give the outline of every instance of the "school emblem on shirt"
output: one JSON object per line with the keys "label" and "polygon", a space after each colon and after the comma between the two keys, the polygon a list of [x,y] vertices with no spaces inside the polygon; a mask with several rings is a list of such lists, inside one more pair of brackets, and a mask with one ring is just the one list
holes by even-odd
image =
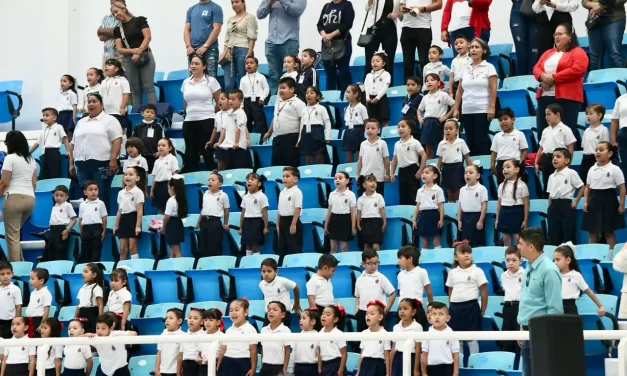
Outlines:
{"label": "school emblem on shirt", "polygon": [[345,199],[344,202],[346,204],[348,204],[348,199]]}
{"label": "school emblem on shirt", "polygon": [[382,82],[382,78],[379,78],[379,82]]}
{"label": "school emblem on shirt", "polygon": [[219,201],[221,199],[218,197],[217,196],[216,201]]}
{"label": "school emblem on shirt", "polygon": [[568,183],[567,178],[564,182],[564,184],[567,184]]}
{"label": "school emblem on shirt", "polygon": [[313,349],[315,348],[314,344],[311,344],[310,348]]}
{"label": "school emblem on shirt", "polygon": [[410,151],[410,146],[407,146],[407,151]]}
{"label": "school emblem on shirt", "polygon": [[78,352],[80,353],[81,352],[81,348],[78,348]]}
{"label": "school emblem on shirt", "polygon": [[25,351],[25,347],[22,347],[21,351]]}
{"label": "school emblem on shirt", "polygon": [[254,204],[257,204],[257,199],[255,199],[254,202]]}
{"label": "school emblem on shirt", "polygon": [[99,209],[96,207],[95,206],[94,211],[97,211]]}
{"label": "school emblem on shirt", "polygon": [[610,172],[609,172],[605,175],[608,177],[610,177]]}
{"label": "school emblem on shirt", "polygon": [[458,148],[455,150],[458,152],[461,150]]}
{"label": "school emblem on shirt", "polygon": [[116,351],[116,347],[114,346],[112,346],[112,350],[115,351]]}
{"label": "school emblem on shirt", "polygon": [[475,197],[478,198],[479,196],[479,194],[477,193],[475,193]]}
{"label": "school emblem on shirt", "polygon": [[375,202],[374,207],[377,207],[379,205],[376,203]]}
{"label": "school emblem on shirt", "polygon": [[280,293],[281,292],[279,287],[278,289],[277,287],[277,293]]}
{"label": "school emblem on shirt", "polygon": [[379,147],[378,148],[377,146],[376,151],[379,152]]}
{"label": "school emblem on shirt", "polygon": [[379,341],[379,344],[382,344],[382,341]]}
{"label": "school emblem on shirt", "polygon": [[131,197],[131,201],[134,201],[134,197]]}
{"label": "school emblem on shirt", "polygon": [[598,136],[595,138],[600,139],[600,135],[596,135]]}
{"label": "school emblem on shirt", "polygon": [[[55,136],[58,134],[55,132],[52,134]],[[597,138],[598,138],[598,137],[597,136]]]}
{"label": "school emblem on shirt", "polygon": [[571,279],[569,276],[568,282],[571,282],[572,277]]}
{"label": "school emblem on shirt", "polygon": [[63,211],[63,209],[61,208],[59,210],[61,214]]}
{"label": "school emblem on shirt", "polygon": [[514,136],[513,141],[516,142],[516,138]]}
{"label": "school emblem on shirt", "polygon": [[379,279],[376,279],[375,282],[377,285],[379,283]]}
{"label": "school emblem on shirt", "polygon": [[469,275],[467,278],[468,281],[471,281],[471,277]]}
{"label": "school emblem on shirt", "polygon": [[436,196],[434,195],[432,195],[432,200],[435,200],[436,198]]}
{"label": "school emblem on shirt", "polygon": [[291,201],[291,196],[289,196],[288,199],[288,201]]}
{"label": "school emblem on shirt", "polygon": [[39,304],[41,300],[42,299],[38,299],[37,302]]}
{"label": "school emblem on shirt", "polygon": [[518,279],[519,284],[520,283],[522,283],[522,279],[520,276]]}

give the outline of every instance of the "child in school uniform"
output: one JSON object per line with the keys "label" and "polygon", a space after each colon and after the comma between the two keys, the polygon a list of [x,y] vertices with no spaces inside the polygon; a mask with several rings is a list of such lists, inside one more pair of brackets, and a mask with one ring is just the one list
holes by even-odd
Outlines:
{"label": "child in school uniform", "polygon": [[82,275],[84,283],[77,295],[78,303],[74,317],[81,317],[86,319],[85,331],[88,333],[96,333],[96,322],[99,315],[102,315],[104,309],[103,290],[103,272],[97,264],[93,263],[89,263],[83,268]]}
{"label": "child in school uniform", "polygon": [[141,235],[142,219],[144,211],[144,204],[146,187],[145,182],[141,177],[145,175],[145,171],[142,167],[136,166],[126,168],[124,175],[124,179],[125,187],[119,192],[117,201],[119,209],[118,210],[113,230],[114,235],[120,239],[120,260],[126,260],[130,251],[130,259],[138,259],[137,238]]}
{"label": "child in school uniform", "polygon": [[339,262],[332,254],[322,254],[318,261],[318,269],[315,275],[310,278],[306,285],[308,302],[310,307],[317,307],[318,312],[323,312],[324,308],[334,304],[333,285],[330,279],[334,274]]}
{"label": "child in school uniform", "polygon": [[58,114],[57,121],[67,133],[72,133],[76,125],[76,121],[78,102],[78,97],[76,87],[76,81],[73,76],[66,74],[61,77],[60,84],[60,92],[57,99],[58,103],[57,108]]}
{"label": "child in school uniform", "polygon": [[335,181],[336,190],[330,193],[328,200],[328,208],[325,223],[325,233],[329,237],[331,253],[336,253],[340,248],[342,253],[348,251],[348,242],[352,240],[357,231],[356,228],[356,196],[348,187],[350,180],[349,174],[343,171],[338,171],[335,175],[334,183]]}
{"label": "child in school uniform", "polygon": [[[178,361],[180,350],[182,344],[174,343],[158,343],[157,348],[157,352],[155,362],[155,374],[159,374],[162,376],[176,376],[178,373]],[[165,328],[161,334],[161,336],[183,335],[184,333],[180,328],[182,324],[184,315],[182,310],[177,308],[171,308],[166,312],[165,319]]]}
{"label": "child in school uniform", "polygon": [[[261,376],[276,376],[285,374],[289,361],[290,350],[291,346],[289,342],[265,341],[261,341],[262,351],[262,365],[259,374]],[[267,314],[268,324],[261,329],[260,334],[288,334],[292,331],[283,322],[286,314],[289,314],[284,303],[277,301],[272,301],[267,307]]]}
{"label": "child in school uniform", "polygon": [[136,166],[142,168],[144,172],[142,177],[144,177],[147,172],[149,167],[146,159],[143,155],[144,145],[140,138],[135,137],[131,137],[127,139],[125,144],[125,148],[127,152],[127,158],[124,162],[122,172],[126,172],[127,168]]}
{"label": "child in school uniform", "polygon": [[417,116],[419,106],[423,98],[421,91],[422,80],[416,76],[409,76],[406,81],[406,87],[408,95],[403,100],[403,107],[401,111],[404,118],[408,118],[414,121],[417,126],[412,131],[412,136],[419,140],[421,139],[421,132],[418,126],[420,123]]}
{"label": "child in school uniform", "polygon": [[142,114],[143,122],[134,128],[132,136],[140,139],[144,147],[141,152],[148,165],[147,172],[151,174],[157,157],[158,151],[158,142],[165,136],[165,132],[161,124],[155,121],[156,115],[156,105],[148,103],[143,106]]}
{"label": "child in school uniform", "polygon": [[243,95],[244,106],[247,122],[247,127],[249,132],[266,133],[268,129],[263,108],[266,100],[270,94],[270,88],[265,76],[257,71],[259,63],[257,58],[250,56],[246,58],[245,67],[247,74],[240,81],[240,89]]}
{"label": "child in school uniform", "polygon": [[[300,290],[298,285],[293,281],[277,275],[278,267],[277,261],[272,258],[268,258],[262,261],[260,269],[262,280],[259,284],[259,288],[264,296],[265,304],[267,308],[271,302],[280,302],[285,306],[286,310],[283,321],[285,326],[290,327],[292,316],[290,312],[293,310],[295,314],[299,314],[301,310],[300,303]],[[292,305],[289,291],[292,291],[294,296],[294,304]],[[264,327],[269,324],[267,315],[264,321]]]}
{"label": "child in school uniform", "polygon": [[[218,376],[245,376],[249,374],[254,374],[257,367],[257,350],[258,344],[256,340],[249,342],[232,342],[222,345],[222,356],[217,373]],[[248,300],[238,299],[230,303],[230,315],[233,325],[226,330],[225,334],[238,335],[246,335],[257,334],[255,328],[248,322],[249,304]]]}
{"label": "child in school uniform", "polygon": [[438,85],[440,89],[444,88],[444,83],[445,77],[449,77],[449,82],[452,83],[453,82],[451,69],[449,67],[442,63],[443,52],[442,48],[436,45],[432,45],[429,50],[429,56],[428,54],[429,63],[425,65],[422,70],[423,74],[423,79],[426,84],[427,80],[427,76],[430,74],[436,74],[440,78],[438,81]]}
{"label": "child in school uniform", "polygon": [[88,96],[91,94],[98,93],[99,95],[101,88],[101,84],[104,78],[104,72],[98,68],[93,67],[88,69],[86,76],[87,81],[88,85],[83,89],[83,104],[82,113],[83,117],[88,116],[88,110],[87,106],[88,100]]}
{"label": "child in school uniform", "polygon": [[49,278],[49,273],[47,269],[43,268],[35,268],[30,274],[30,286],[34,289],[31,293],[29,303],[26,309],[26,316],[32,318],[32,325],[31,332],[34,338],[37,338],[41,337],[41,323],[46,320],[49,316],[50,307],[52,303],[52,295],[46,285]]}
{"label": "child in school uniform", "polygon": [[[561,122],[561,116],[563,109],[558,103],[554,103],[547,106],[545,112],[547,122],[549,126],[544,129],[542,133],[535,163],[536,174],[539,175],[542,171],[542,182],[545,189],[548,185],[548,179],[555,169],[552,162],[552,154],[555,149],[560,148],[567,148],[572,155],[574,151],[576,139],[570,127]],[[548,197],[548,193],[544,193],[544,198]]]}
{"label": "child in school uniform", "polygon": [[[97,375],[124,376],[129,376],[130,374],[128,367],[128,353],[125,345],[118,346],[106,345],[93,345],[99,356],[100,364],[97,370]],[[108,337],[131,336],[137,336],[137,332],[131,331],[121,331],[116,328],[116,316],[112,313],[107,312],[98,316],[96,320],[97,334],[91,333],[86,333],[82,336],[89,337]]]}
{"label": "child in school uniform", "polygon": [[103,99],[105,113],[114,116],[120,123],[121,127],[125,130],[127,127],[128,119],[126,115],[128,105],[130,101],[131,94],[130,85],[124,74],[121,62],[117,59],[112,59],[106,60],[104,73],[106,77],[102,83],[100,93]]}
{"label": "child in school uniform", "polygon": [[[296,341],[293,345],[292,355],[289,362],[294,363],[294,375],[305,376],[319,376],[318,367],[318,363],[320,352],[319,344],[317,340],[310,340],[306,341]],[[301,334],[309,334],[318,333],[322,328],[320,313],[315,309],[310,308],[303,311],[300,316],[300,324]]]}
{"label": "child in school uniform", "polygon": [[359,242],[365,248],[371,248],[378,252],[380,245],[383,241],[383,236],[387,223],[385,208],[385,202],[382,194],[376,193],[377,183],[377,178],[373,175],[368,175],[363,178],[362,185],[366,191],[363,194],[357,201],[356,225],[359,236]]}
{"label": "child in school uniform", "polygon": [[296,94],[301,101],[305,102],[306,98],[305,96],[307,88],[311,86],[319,87],[319,74],[314,65],[317,55],[315,50],[309,48],[304,50],[301,55],[301,68],[296,79]]}
{"label": "child in school uniform", "polygon": [[291,254],[301,253],[303,246],[303,229],[300,219],[303,203],[303,195],[301,190],[296,185],[300,177],[300,173],[298,169],[294,167],[285,167],[283,170],[283,182],[284,188],[279,195],[277,215],[277,232],[279,239],[278,243],[277,254],[281,257]]}
{"label": "child in school uniform", "polygon": [[[211,337],[212,341],[216,341],[216,337],[224,335],[224,323],[222,319],[223,315],[222,311],[217,308],[211,308],[204,311],[202,317],[206,335]],[[217,365],[221,352],[221,344],[218,340],[218,347],[215,353],[211,354],[211,343],[199,344],[199,361],[202,362],[200,366],[198,375],[203,375],[208,372],[208,363],[215,360]]]}
{"label": "child in school uniform", "polygon": [[[398,313],[400,321],[393,328],[393,332],[403,332],[408,333],[423,332],[423,328],[419,321],[419,314],[422,310],[422,316],[425,316],[422,304],[416,299],[404,298],[399,302],[398,309]],[[393,376],[403,376],[403,359],[405,348],[403,339],[398,341],[392,341],[391,358],[391,367],[390,374]],[[411,367],[414,375],[420,375],[421,341],[415,341],[415,347],[412,348]]]}
{"label": "child in school uniform", "polygon": [[[503,316],[502,331],[520,331],[520,326],[517,320],[523,278],[525,271],[521,266],[522,260],[521,254],[516,245],[510,245],[505,251],[505,259],[506,269],[501,276],[501,284],[504,291],[504,298],[502,314]],[[499,343],[503,351],[520,353],[520,348],[516,341],[503,341]]]}
{"label": "child in school uniform", "polygon": [[7,261],[0,261],[0,273],[3,277],[0,281],[0,338],[7,339],[12,338],[11,326],[12,320],[17,316],[21,316],[22,306],[22,294],[20,288],[11,282],[14,275],[12,265]]}
{"label": "child in school uniform", "polygon": [[518,243],[519,234],[521,230],[526,228],[529,214],[529,191],[527,185],[522,178],[524,171],[524,167],[518,160],[507,160],[503,165],[504,182],[499,185],[498,190],[498,194],[495,229],[502,234],[504,246],[514,245]]}
{"label": "child in school uniform", "polygon": [[66,151],[69,150],[68,138],[64,129],[61,125],[57,123],[58,113],[56,109],[52,108],[44,108],[42,111],[42,119],[44,126],[39,135],[38,141],[29,149],[31,154],[40,146],[42,147],[41,166],[39,177],[42,180],[46,179],[61,178],[61,159],[60,148],[62,144],[65,145]]}
{"label": "child in school uniform", "polygon": [[436,153],[438,157],[437,167],[441,172],[441,177],[442,187],[446,189],[448,201],[452,203],[458,201],[460,188],[465,185],[464,172],[464,160],[468,167],[472,162],[469,156],[470,151],[466,143],[462,138],[458,136],[459,128],[459,122],[455,119],[447,119],[444,125],[444,138],[438,145]]}
{"label": "child in school uniform", "polygon": [[104,203],[98,197],[99,192],[97,183],[94,181],[86,181],[84,184],[83,193],[87,198],[79,205],[79,224],[81,240],[81,248],[79,257],[77,263],[99,262],[102,250],[102,243],[105,237],[108,213]]}
{"label": "child in school uniform", "polygon": [[[588,232],[589,243],[596,243],[598,233],[604,233],[606,241],[612,251],[616,243],[615,230],[626,228],[624,216],[625,208],[625,178],[620,168],[610,161],[615,153],[616,148],[608,142],[604,141],[599,143],[596,148],[596,157],[597,163],[589,170],[584,195],[584,204],[583,208],[584,214],[581,229]],[[616,197],[617,187],[620,200]]]}
{"label": "child in school uniform", "polygon": [[120,317],[120,330],[126,330],[129,318],[132,300],[132,296],[129,288],[128,272],[122,267],[113,270],[110,275],[111,287],[107,301],[108,311],[114,313]]}
{"label": "child in school uniform", "polygon": [[368,112],[362,101],[364,94],[358,85],[352,84],[347,87],[344,99],[350,103],[345,109],[344,114],[344,121],[346,128],[343,133],[342,148],[346,153],[346,157],[347,163],[352,163],[356,154],[359,152],[361,143],[364,141],[365,123],[369,119]]}
{"label": "child in school uniform", "polygon": [[[396,171],[397,166],[399,167],[398,176],[399,201],[400,205],[413,205],[419,186],[419,180],[426,163],[427,157],[422,145],[419,141],[412,136],[414,130],[418,124],[409,118],[401,118],[398,124],[398,133],[401,139],[395,143],[394,150],[394,155],[391,166],[391,172]],[[395,180],[394,173],[391,173],[391,181]]]}
{"label": "child in school uniform", "polygon": [[224,231],[228,231],[229,227],[230,202],[227,194],[220,190],[223,182],[223,178],[221,174],[214,172],[210,174],[207,184],[208,188],[203,195],[201,212],[196,225],[196,228],[200,229],[199,240],[199,247],[202,257],[215,256],[219,256],[223,254],[223,235]]}
{"label": "child in school uniform", "polygon": [[423,171],[422,176],[423,186],[418,190],[415,201],[416,203],[412,221],[414,230],[418,230],[419,235],[422,240],[422,249],[430,249],[430,240],[433,244],[433,248],[441,248],[440,238],[444,220],[444,192],[438,185],[440,178],[440,173],[435,166],[429,165]]}
{"label": "child in school uniform", "polygon": [[327,109],[319,104],[322,98],[322,95],[318,88],[312,86],[307,88],[306,93],[306,99],[307,107],[301,112],[301,127],[297,144],[301,155],[304,155],[307,165],[313,164],[313,158],[315,154],[317,164],[325,164],[326,145],[330,144],[331,134],[331,123]]}
{"label": "child in school uniform", "polygon": [[215,115],[215,126],[212,132],[212,136],[205,146],[205,149],[212,148],[214,149],[214,155],[218,163],[218,171],[222,171],[226,169],[226,164],[228,161],[228,155],[225,150],[219,148],[221,135],[226,126],[227,122],[232,120],[232,117],[228,117],[231,111],[229,103],[229,93],[221,92],[217,105],[219,111]]}
{"label": "child in school uniform", "polygon": [[497,133],[494,137],[491,146],[491,156],[490,169],[497,179],[497,184],[501,184],[504,180],[503,173],[503,164],[506,160],[513,159],[523,162],[527,159],[528,145],[525,135],[520,131],[514,128],[515,116],[513,111],[509,108],[502,108],[497,115],[502,132]]}
{"label": "child in school uniform", "polygon": [[[472,249],[467,242],[460,242],[454,245],[454,268],[450,270],[446,283],[449,290],[451,320],[449,324],[454,331],[481,331],[481,320],[487,307],[488,297],[488,293],[487,286],[488,282],[482,269],[476,266],[472,261]],[[468,343],[470,354],[479,353],[478,341],[469,341]],[[481,306],[476,299],[481,293]]]}
{"label": "child in school uniform", "polygon": [[249,135],[246,127],[247,119],[247,114],[241,109],[243,97],[243,93],[239,90],[234,90],[229,95],[229,103],[231,107],[231,111],[227,113],[227,117],[226,121],[222,123],[222,129],[218,143],[218,146],[221,151],[224,162],[224,169],[230,169],[247,168],[249,165],[249,155],[247,149],[249,145]]}
{"label": "child in school uniform", "polygon": [[173,175],[178,174],[179,167],[172,141],[168,138],[163,138],[158,141],[158,158],[155,162],[152,172],[153,177],[153,181],[150,194],[152,201],[152,205],[155,206],[160,214],[164,213],[167,202],[169,200],[170,196],[168,192],[168,185],[170,180]]}
{"label": "child in school uniform", "polygon": [[53,193],[55,204],[51,211],[49,223],[50,237],[44,249],[43,261],[67,260],[69,256],[67,252],[68,241],[70,232],[74,227],[77,220],[77,216],[72,205],[67,201],[69,192],[67,187],[63,185],[58,185],[55,189]]}
{"label": "child in school uniform", "polygon": [[602,104],[596,103],[592,103],[586,109],[586,121],[590,124],[585,130],[582,139],[583,156],[580,168],[580,174],[581,180],[585,182],[589,171],[596,162],[595,155],[597,143],[604,141],[610,141],[609,130],[602,123],[606,110]]}
{"label": "child in school uniform", "polygon": [[[391,361],[390,357],[391,347],[391,342],[386,340],[382,341],[362,341],[360,345],[360,359],[358,369],[358,374],[368,376],[385,376],[389,375],[391,367]],[[386,308],[383,302],[376,300],[370,301],[367,305],[367,312],[366,321],[368,328],[362,331],[365,333],[379,333],[383,334],[388,333],[383,326],[385,319]]]}
{"label": "child in school uniform", "polygon": [[442,124],[452,115],[452,107],[456,101],[445,92],[440,90],[440,76],[434,73],[430,73],[425,76],[425,83],[427,90],[427,94],[425,94],[418,108],[417,117],[423,128],[421,136],[421,142],[425,145],[427,156],[430,159],[434,157],[435,150],[443,139],[443,129]]}
{"label": "child in school uniform", "polygon": [[388,295],[387,304],[382,307],[385,311],[383,317],[387,314],[393,305],[396,298],[396,292],[394,287],[386,276],[378,271],[379,258],[376,251],[372,249],[367,249],[362,252],[362,260],[361,265],[366,270],[356,279],[354,294],[356,298],[356,303],[357,311],[355,315],[357,323],[357,332],[365,331],[369,326],[367,322],[367,316],[368,304],[373,301],[385,302]]}
{"label": "child in school uniform", "polygon": [[182,175],[173,175],[168,183],[168,191],[170,195],[166,205],[163,220],[163,225],[161,232],[165,234],[165,240],[170,249],[170,258],[176,258],[182,256],[180,244],[185,241],[185,235],[183,223],[183,219],[187,217],[188,213],[187,199],[186,194],[184,178]]}
{"label": "child in school uniform", "polygon": [[283,62],[283,66],[285,71],[280,78],[290,77],[297,81],[300,68],[300,60],[298,56],[294,55],[289,55],[284,58]]}
{"label": "child in school uniform", "polygon": [[[384,194],[384,183],[390,180],[390,174],[389,153],[387,143],[378,136],[381,126],[379,121],[375,119],[368,119],[366,122],[366,133],[367,139],[361,143],[356,169],[356,176],[361,178],[373,174],[377,182],[376,190],[382,197]],[[364,193],[365,189],[362,184],[358,189],[358,197]]]}
{"label": "child in school uniform", "polygon": [[472,164],[466,167],[465,172],[466,186],[462,187],[460,191],[458,210],[458,224],[459,238],[462,240],[468,240],[471,247],[486,246],[486,241],[484,231],[484,220],[487,212],[488,194],[486,187],[480,184],[481,174],[481,168],[476,165]]}
{"label": "child in school uniform", "polygon": [[255,173],[249,173],[246,177],[247,190],[248,192],[242,199],[241,205],[240,224],[239,234],[242,235],[241,242],[242,246],[245,247],[246,255],[259,254],[259,247],[263,244],[265,235],[268,233],[268,207],[269,205],[267,197],[262,190],[262,178]]}
{"label": "child in school uniform", "polygon": [[[36,346],[32,346],[10,347],[8,346],[3,348],[3,352],[2,363],[0,371],[0,376],[33,376],[36,365]],[[13,321],[12,330],[13,335],[10,340],[16,339],[18,340],[28,338],[27,334],[29,327],[28,319],[24,317],[16,317],[11,320]],[[32,369],[32,373],[28,371]]]}
{"label": "child in school uniform", "polygon": [[369,118],[378,120],[383,126],[387,126],[390,118],[390,112],[389,103],[387,95],[387,90],[391,83],[391,77],[390,73],[386,71],[385,67],[387,63],[387,55],[381,52],[373,55],[371,62],[373,70],[366,75],[364,84],[366,95]]}
{"label": "child in school uniform", "polygon": [[[63,376],[84,376],[91,375],[91,371],[93,367],[92,351],[89,345],[66,345],[63,349],[64,360],[63,365]],[[68,325],[68,336],[71,338],[82,336],[85,332],[86,318],[73,318]]]}
{"label": "child in school uniform", "polygon": [[[61,374],[63,351],[64,349],[62,345],[43,345],[37,347],[36,354],[37,358],[40,359],[44,358],[43,365],[40,361],[36,366],[36,372],[39,374],[42,370],[45,376],[60,376]],[[61,336],[62,325],[56,318],[47,318],[41,322],[39,330],[42,338],[60,338]]]}
{"label": "child in school uniform", "polygon": [[[459,357],[460,347],[460,341],[456,340],[427,340],[421,342],[422,348],[421,363],[422,375],[439,376],[449,376],[458,375],[460,363]],[[430,319],[433,325],[429,328],[429,332],[453,332],[453,329],[446,324],[451,318],[447,307],[444,303],[438,302],[432,302]]]}
{"label": "child in school uniform", "polygon": [[[561,148],[556,148],[553,153],[553,165],[556,171],[549,177],[547,189],[549,195],[547,216],[548,218],[549,240],[548,244],[556,246],[563,243],[574,240],[575,220],[575,209],[585,190],[583,188],[584,184],[577,172],[569,168],[572,157],[571,153],[567,149]],[[574,198],[576,189],[578,192]]]}
{"label": "child in school uniform", "polygon": [[462,32],[456,36],[454,43],[454,48],[458,55],[451,61],[451,78],[449,82],[449,92],[452,97],[455,97],[457,89],[463,73],[462,69],[466,64],[470,64],[472,60],[469,53],[470,42],[467,37]]}
{"label": "child in school uniform", "polygon": [[326,307],[318,311],[322,312],[321,319],[322,328],[319,333],[321,338],[318,343],[320,354],[319,358],[321,365],[319,376],[334,376],[339,374],[341,369],[342,375],[346,370],[347,348],[345,341],[331,341],[323,340],[325,334],[337,334],[342,332],[345,322],[345,312],[344,307],[334,304]]}
{"label": "child in school uniform", "polygon": [[401,269],[397,277],[398,289],[398,295],[400,299],[404,300],[408,299],[416,302],[417,310],[415,318],[425,331],[429,326],[428,318],[426,318],[423,301],[426,292],[428,304],[433,301],[433,293],[428,274],[424,268],[418,267],[419,255],[417,248],[411,245],[407,245],[400,248],[397,253],[398,264]]}
{"label": "child in school uniform", "polygon": [[[199,343],[181,343],[179,349],[179,365],[183,375],[198,375],[199,373],[200,365],[198,361],[199,355]],[[204,336],[205,334],[202,325],[203,324],[202,315],[204,313],[204,309],[200,309],[192,307],[189,311],[187,319],[188,331],[184,334],[191,336]]]}

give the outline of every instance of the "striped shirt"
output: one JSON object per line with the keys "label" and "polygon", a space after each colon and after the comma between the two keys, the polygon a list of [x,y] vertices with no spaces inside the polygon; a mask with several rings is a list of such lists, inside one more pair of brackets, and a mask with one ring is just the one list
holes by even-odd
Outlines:
{"label": "striped shirt", "polygon": [[[115,45],[115,40],[116,39],[112,38],[104,42],[104,48],[103,57],[108,59],[109,58],[119,58],[120,56]],[[101,26],[102,28],[111,29],[115,28],[119,26],[119,21],[111,14],[107,14],[103,19]]]}

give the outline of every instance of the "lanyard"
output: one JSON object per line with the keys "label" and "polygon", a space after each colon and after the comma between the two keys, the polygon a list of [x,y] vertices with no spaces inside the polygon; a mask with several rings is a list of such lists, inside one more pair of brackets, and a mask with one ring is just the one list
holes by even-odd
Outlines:
{"label": "lanyard", "polygon": [[[256,73],[252,75],[248,73],[247,77],[248,75],[249,85],[250,83],[252,93],[250,94],[254,95],[255,91],[255,85],[256,77]],[[251,81],[251,75],[253,78]]]}
{"label": "lanyard", "polygon": [[311,110],[307,109],[308,115],[308,120],[306,124],[306,131],[307,133],[311,133],[311,114],[315,111],[317,115],[317,111],[318,107],[316,104]]}
{"label": "lanyard", "polygon": [[48,137],[51,130],[52,130],[52,126],[48,127],[48,125],[44,130],[44,136],[42,148],[45,149],[46,142],[47,138]]}

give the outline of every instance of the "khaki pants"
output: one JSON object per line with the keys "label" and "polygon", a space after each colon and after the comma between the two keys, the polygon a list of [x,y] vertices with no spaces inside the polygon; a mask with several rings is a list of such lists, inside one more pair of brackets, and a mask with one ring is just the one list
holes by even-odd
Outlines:
{"label": "khaki pants", "polygon": [[5,228],[5,235],[8,251],[7,249],[9,262],[24,260],[21,247],[20,238],[20,232],[23,225],[30,216],[34,208],[35,198],[31,196],[19,194],[9,194],[4,200],[3,205]]}

